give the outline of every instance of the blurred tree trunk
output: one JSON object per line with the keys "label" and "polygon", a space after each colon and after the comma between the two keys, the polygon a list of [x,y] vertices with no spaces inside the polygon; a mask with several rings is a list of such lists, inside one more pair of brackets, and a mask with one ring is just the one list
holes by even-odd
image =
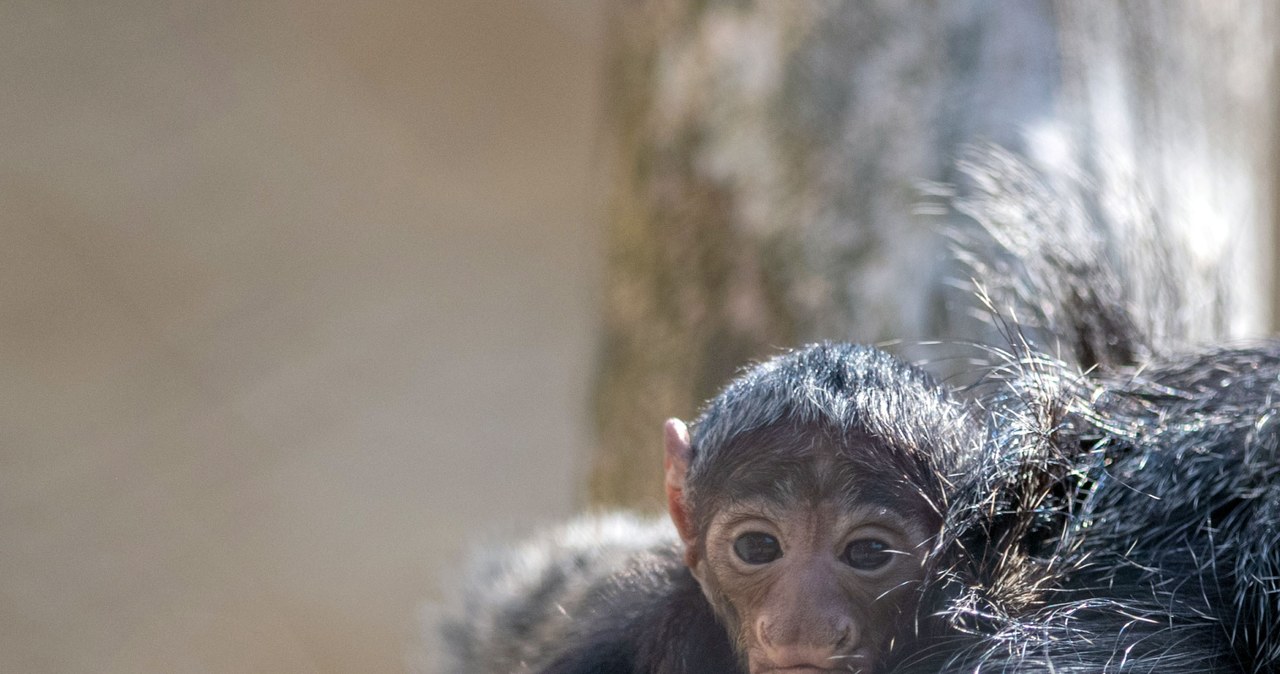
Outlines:
{"label": "blurred tree trunk", "polygon": [[[1269,217],[1271,74],[1276,13],[1269,4],[1190,2],[1173,3],[918,1],[785,2],[648,0],[621,3],[614,21],[609,135],[612,167],[604,330],[595,397],[598,439],[588,494],[592,503],[648,507],[660,504],[661,420],[669,416],[688,418],[742,363],[815,338],[863,341],[981,338],[968,290],[960,287],[939,226],[955,215],[921,215],[921,181],[955,182],[954,162],[965,143],[992,141],[1041,161],[1088,171],[1103,189],[1121,197],[1132,192],[1136,174],[1155,177],[1152,195],[1171,224],[1213,221],[1223,234],[1206,243],[1206,275],[1226,266],[1244,270],[1241,283],[1261,284],[1259,244]],[[1231,308],[1243,331],[1259,329],[1263,303]]]}

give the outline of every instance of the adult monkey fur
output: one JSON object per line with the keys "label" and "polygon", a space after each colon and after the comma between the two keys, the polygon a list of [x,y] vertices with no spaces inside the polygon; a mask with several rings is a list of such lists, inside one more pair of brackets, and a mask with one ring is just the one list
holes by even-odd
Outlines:
{"label": "adult monkey fur", "polygon": [[[524,576],[507,569],[494,578],[520,582],[477,597],[473,615],[453,630],[462,672],[761,672],[791,666],[790,671],[976,672],[1271,672],[1280,667],[1280,484],[1275,399],[1280,392],[1280,346],[1164,354],[1145,319],[1129,308],[1098,244],[1082,234],[1071,214],[1053,210],[1055,191],[1008,157],[994,152],[972,167],[981,195],[966,206],[1013,255],[978,271],[995,290],[1006,289],[1033,311],[1026,328],[1062,342],[1074,364],[1048,356],[1021,340],[1022,325],[1007,325],[1010,347],[1004,371],[971,391],[955,392],[892,357],[868,347],[820,344],[775,359],[746,372],[706,407],[688,438],[677,421],[667,427],[668,501],[682,542],[629,544],[622,529],[590,546],[542,548],[543,563]],[[1030,214],[1062,214],[1063,231],[1037,230]]]}

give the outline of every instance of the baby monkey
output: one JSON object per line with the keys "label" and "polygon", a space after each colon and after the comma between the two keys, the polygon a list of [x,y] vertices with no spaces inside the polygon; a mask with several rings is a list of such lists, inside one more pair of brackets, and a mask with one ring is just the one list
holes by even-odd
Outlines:
{"label": "baby monkey", "polygon": [[[880,671],[906,636],[916,633],[915,616],[928,559],[944,517],[948,485],[961,479],[962,464],[980,440],[981,426],[967,407],[923,372],[875,348],[846,344],[818,344],[781,355],[747,370],[715,397],[691,425],[671,419],[664,428],[666,501],[679,539],[628,545],[625,534],[599,535],[578,549],[563,540],[551,542],[552,556],[524,553],[526,579],[513,583],[510,577],[481,581],[488,588],[518,586],[516,600],[479,599],[485,618],[472,618],[453,634],[453,648],[465,665],[458,671],[629,674],[802,674]],[[555,560],[530,572],[531,559]]]}
{"label": "baby monkey", "polygon": [[667,506],[683,545],[683,559],[730,639],[743,669],[751,673],[871,672],[886,661],[898,635],[910,633],[928,553],[941,526],[945,480],[981,434],[969,414],[926,374],[878,350],[847,344],[819,344],[779,357],[744,373],[711,402],[689,432],[681,420],[669,420],[664,431]]}

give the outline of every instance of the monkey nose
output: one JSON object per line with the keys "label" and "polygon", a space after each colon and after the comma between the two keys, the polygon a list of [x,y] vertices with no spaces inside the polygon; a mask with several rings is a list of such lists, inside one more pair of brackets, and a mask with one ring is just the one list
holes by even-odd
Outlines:
{"label": "monkey nose", "polygon": [[811,617],[807,619],[773,620],[763,616],[757,623],[757,637],[763,652],[772,667],[777,669],[796,668],[809,668],[825,670],[845,668],[840,660],[855,650],[859,646],[856,632],[851,621],[846,616],[832,616],[824,618]]}

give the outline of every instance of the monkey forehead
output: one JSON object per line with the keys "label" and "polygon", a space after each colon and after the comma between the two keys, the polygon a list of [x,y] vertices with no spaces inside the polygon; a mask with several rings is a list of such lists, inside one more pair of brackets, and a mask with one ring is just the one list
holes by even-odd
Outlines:
{"label": "monkey forehead", "polygon": [[692,428],[692,458],[689,477],[696,480],[728,448],[743,451],[739,438],[769,427],[785,426],[800,429],[821,429],[834,437],[858,432],[878,439],[881,446],[905,453],[928,453],[944,460],[973,428],[974,416],[967,406],[925,372],[873,347],[844,343],[819,343],[785,353],[744,371],[707,404]]}
{"label": "monkey forehead", "polygon": [[927,492],[911,456],[879,446],[875,439],[865,435],[850,434],[834,437],[824,432],[779,426],[742,436],[716,456],[709,469],[687,479],[688,496],[696,512],[703,514],[716,511],[726,503],[766,503],[775,508],[812,507],[824,502],[838,502],[846,512],[867,506],[913,512],[929,510],[940,495]]}
{"label": "monkey forehead", "polygon": [[722,526],[732,526],[740,521],[758,518],[776,522],[787,521],[809,520],[834,529],[850,525],[880,524],[902,529],[914,528],[920,521],[920,517],[900,500],[881,500],[871,493],[853,495],[851,500],[847,494],[839,494],[822,498],[788,499],[766,494],[756,494],[732,500],[718,508],[711,520]]}

